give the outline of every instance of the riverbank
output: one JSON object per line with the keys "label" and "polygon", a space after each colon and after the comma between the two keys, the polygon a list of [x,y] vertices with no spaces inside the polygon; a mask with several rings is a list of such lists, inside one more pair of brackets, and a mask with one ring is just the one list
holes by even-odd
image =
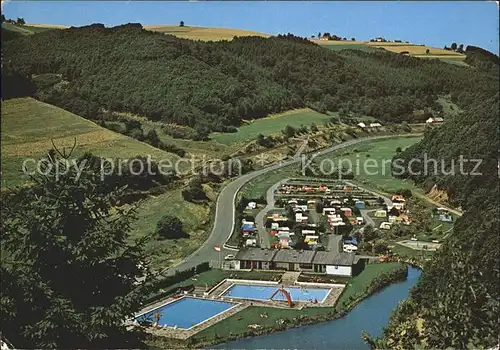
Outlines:
{"label": "riverbank", "polygon": [[[364,271],[350,281],[334,307],[310,307],[299,310],[295,309],[280,309],[269,307],[263,307],[251,306],[233,316],[227,318],[184,341],[173,340],[164,338],[151,338],[146,342],[153,347],[166,348],[202,348],[234,340],[282,331],[296,327],[330,321],[344,316],[363,300],[387,286],[395,282],[405,280],[408,273],[407,265],[396,262],[392,263],[380,263],[367,265]],[[257,328],[248,328],[252,324],[259,324]],[[260,316],[264,314],[268,316],[264,318]]]}

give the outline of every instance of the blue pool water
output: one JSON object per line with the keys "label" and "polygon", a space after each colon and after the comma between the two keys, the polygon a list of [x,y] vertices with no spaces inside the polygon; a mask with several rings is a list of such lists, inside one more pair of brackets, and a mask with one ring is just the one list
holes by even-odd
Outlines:
{"label": "blue pool water", "polygon": [[[257,300],[268,300],[279,287],[280,286],[270,286],[246,285],[234,284],[224,295],[224,296],[236,298],[241,298]],[[288,287],[285,288],[290,294],[292,301],[314,301],[315,298],[320,303],[322,303],[330,291],[329,289],[309,288],[311,287],[298,288]],[[273,298],[273,300],[280,300],[284,301],[286,300],[285,296],[278,292]]]}
{"label": "blue pool water", "polygon": [[136,318],[139,323],[147,321],[152,323],[156,322],[155,314],[160,313],[160,319],[158,323],[161,326],[168,326],[172,327],[176,326],[179,328],[187,329],[227,310],[234,306],[233,303],[204,299],[192,298],[188,297],[184,297],[176,301],[172,302],[152,311],[138,317]]}

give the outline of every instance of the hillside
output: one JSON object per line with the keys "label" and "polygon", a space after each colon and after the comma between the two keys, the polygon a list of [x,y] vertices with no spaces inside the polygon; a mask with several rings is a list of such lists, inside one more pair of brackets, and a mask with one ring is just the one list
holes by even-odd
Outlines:
{"label": "hillside", "polygon": [[23,160],[30,158],[37,160],[52,147],[51,139],[60,150],[64,147],[71,148],[76,137],[77,145],[74,155],[78,156],[90,150],[95,155],[104,157],[125,159],[148,154],[157,159],[179,159],[176,155],[159,150],[149,145],[126,136],[107,130],[92,122],[66,111],[31,98],[21,98],[2,101],[1,122],[1,143],[2,187],[17,185],[27,181],[28,177],[21,173]]}
{"label": "hillside", "polygon": [[210,41],[231,40],[236,36],[241,37],[248,36],[269,37],[270,35],[263,33],[248,31],[240,29],[220,28],[216,28],[192,26],[185,26],[181,27],[178,25],[145,25],[144,29],[171,35],[184,39]]}
{"label": "hillside", "polygon": [[486,74],[462,69],[434,61],[418,59],[384,52],[336,51],[325,50],[307,40],[291,36],[266,38],[244,37],[228,42],[207,42],[186,40],[145,30],[137,23],[112,28],[96,25],[59,31],[51,31],[7,42],[4,46],[5,71],[36,76],[37,98],[88,118],[98,119],[101,109],[137,114],[155,121],[184,125],[195,129],[201,139],[212,131],[231,132],[245,120],[262,118],[270,114],[298,108],[308,107],[321,112],[328,111],[373,117],[387,123],[400,122],[423,122],[429,115],[441,113],[438,95],[456,92],[483,90],[494,78]]}
{"label": "hillside", "polygon": [[[498,152],[500,145],[498,127],[499,91],[455,96],[463,111],[449,120],[440,128],[429,130],[421,142],[405,150],[400,156],[407,168],[403,177],[414,181],[428,191],[435,185],[440,190],[445,192],[451,204],[464,210],[463,216],[455,223],[453,231],[431,263],[427,265],[416,288],[410,293],[410,299],[398,308],[377,348],[490,348],[498,343],[499,326],[500,270],[499,240],[500,222],[498,212],[500,206],[498,180]],[[437,159],[446,166],[437,171],[430,167],[426,173],[423,166],[412,166],[413,172],[409,172],[409,163],[417,164],[425,159]],[[458,164],[461,157],[467,161],[462,165]]]}

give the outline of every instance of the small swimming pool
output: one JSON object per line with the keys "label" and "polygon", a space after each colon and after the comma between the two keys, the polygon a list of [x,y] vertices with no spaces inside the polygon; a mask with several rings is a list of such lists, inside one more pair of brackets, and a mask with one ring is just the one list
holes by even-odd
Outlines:
{"label": "small swimming pool", "polygon": [[[267,286],[253,285],[233,284],[224,294],[225,297],[240,298],[255,300],[269,300],[273,294],[281,287],[277,286]],[[286,287],[285,290],[290,294],[292,301],[313,301],[316,299],[319,304],[323,302],[330,291],[330,289],[325,289],[306,287],[299,288],[293,287]],[[285,296],[278,292],[271,300],[286,301]]]}
{"label": "small swimming pool", "polygon": [[155,315],[159,313],[160,317],[158,324],[160,326],[179,327],[177,328],[188,329],[208,319],[224,312],[236,305],[234,303],[205,299],[186,297],[176,300],[147,313],[139,316],[136,318],[139,323],[147,322],[152,324],[156,322]]}

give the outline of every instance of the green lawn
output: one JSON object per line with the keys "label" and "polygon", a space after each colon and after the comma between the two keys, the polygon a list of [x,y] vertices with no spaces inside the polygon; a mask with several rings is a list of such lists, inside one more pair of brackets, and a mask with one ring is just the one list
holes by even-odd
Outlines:
{"label": "green lawn", "polygon": [[266,136],[274,134],[278,134],[288,125],[295,127],[300,127],[300,125],[304,125],[308,126],[315,122],[318,126],[332,117],[331,116],[306,109],[287,112],[280,116],[273,116],[268,118],[258,119],[246,125],[241,126],[236,133],[212,133],[210,137],[214,140],[221,144],[230,145],[234,143],[243,142],[256,139],[259,133]]}
{"label": "green lawn", "polygon": [[400,146],[403,150],[421,140],[420,136],[414,137],[406,137],[394,138],[364,142],[351,147],[346,148],[330,154],[316,158],[319,163],[326,158],[325,165],[326,170],[329,162],[333,161],[334,165],[341,164],[345,167],[351,167],[354,174],[354,181],[365,187],[370,187],[391,193],[403,188],[407,188],[417,192],[422,192],[422,190],[409,181],[402,180],[394,178],[391,173],[391,159],[396,153],[396,148]]}
{"label": "green lawn", "polygon": [[266,193],[269,188],[273,185],[289,176],[293,170],[290,166],[289,166],[266,173],[264,176],[260,176],[250,181],[242,187],[239,193],[240,195],[250,199],[257,199],[261,197],[266,197]]}
{"label": "green lawn", "polygon": [[398,262],[392,262],[388,263],[379,263],[367,264],[362,272],[357,276],[353,277],[340,297],[337,303],[337,307],[341,307],[351,296],[354,298],[360,297],[375,277],[392,271],[398,269],[402,264]]}

